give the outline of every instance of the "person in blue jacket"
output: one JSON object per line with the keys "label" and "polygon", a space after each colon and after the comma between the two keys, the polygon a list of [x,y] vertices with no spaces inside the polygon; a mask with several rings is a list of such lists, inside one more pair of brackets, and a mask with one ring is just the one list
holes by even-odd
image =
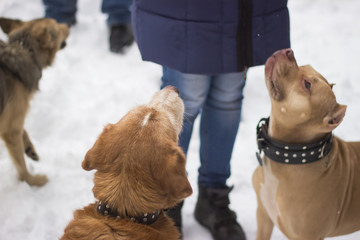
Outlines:
{"label": "person in blue jacket", "polygon": [[[133,34],[131,26],[131,17],[130,6],[133,0],[103,0],[101,8],[102,12],[108,14],[107,23],[110,29],[110,35],[109,39],[110,51],[117,53],[121,53],[126,45],[127,46],[132,44],[134,40]],[[45,17],[53,18],[59,22],[68,24],[70,27],[76,23],[77,0],[43,0],[45,7]]]}
{"label": "person in blue jacket", "polygon": [[[183,129],[179,137],[179,144],[187,154],[195,119],[200,115],[200,163],[198,181],[199,193],[194,215],[197,221],[208,229],[215,240],[242,240],[246,239],[245,233],[236,219],[236,214],[229,207],[229,194],[233,187],[227,187],[226,182],[230,175],[230,161],[241,117],[241,110],[247,69],[252,66],[263,65],[268,57],[277,50],[290,47],[289,13],[287,6],[287,0],[194,0],[134,0],[132,7],[132,20],[135,37],[143,60],[150,61],[162,65],[163,72],[161,89],[169,84],[177,87],[185,105],[185,113]],[[181,211],[182,203],[172,209],[168,210],[168,215],[174,219],[176,225],[181,233]]]}

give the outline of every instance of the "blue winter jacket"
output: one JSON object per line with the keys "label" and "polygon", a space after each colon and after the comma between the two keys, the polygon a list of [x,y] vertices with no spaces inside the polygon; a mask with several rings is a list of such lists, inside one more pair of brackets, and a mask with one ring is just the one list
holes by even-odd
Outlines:
{"label": "blue winter jacket", "polygon": [[289,13],[287,7],[287,0],[134,0],[132,7],[132,21],[136,40],[142,56],[143,60],[150,61],[175,69],[184,73],[209,74],[217,74],[242,71],[250,66],[262,65],[271,54],[277,50],[290,47],[289,24]]}

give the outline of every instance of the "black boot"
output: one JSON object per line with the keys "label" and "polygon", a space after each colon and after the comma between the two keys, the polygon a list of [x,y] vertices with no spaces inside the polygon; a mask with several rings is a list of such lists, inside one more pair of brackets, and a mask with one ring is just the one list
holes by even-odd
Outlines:
{"label": "black boot", "polygon": [[123,52],[123,50],[125,46],[129,46],[133,43],[134,39],[132,28],[130,24],[124,24],[122,25],[117,25],[111,26],[110,31],[110,39],[109,37],[110,45],[110,51],[117,53]]}
{"label": "black boot", "polygon": [[199,186],[199,194],[198,199],[195,210],[195,217],[198,222],[205,227],[209,229],[212,235],[215,240],[246,240],[246,236],[241,227],[236,220],[236,215],[234,211],[230,210],[228,205],[230,203],[228,195],[232,189],[228,187],[224,188],[207,188],[203,186]]}
{"label": "black boot", "polygon": [[175,227],[177,228],[180,234],[180,239],[182,239],[182,219],[181,210],[183,206],[184,202],[184,200],[177,205],[175,207],[171,208],[166,211],[167,214],[174,222]]}

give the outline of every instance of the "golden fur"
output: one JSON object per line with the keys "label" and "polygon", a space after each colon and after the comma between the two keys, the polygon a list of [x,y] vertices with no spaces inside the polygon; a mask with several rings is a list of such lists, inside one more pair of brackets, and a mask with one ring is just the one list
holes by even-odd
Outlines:
{"label": "golden fur", "polygon": [[[177,143],[179,133],[181,129],[184,107],[180,98],[174,87],[167,87],[154,95],[149,104],[134,108],[117,123],[107,125],[93,146],[86,155],[82,165],[85,170],[96,170],[95,174],[93,191],[95,198],[102,202],[106,202],[111,208],[116,210],[120,216],[142,216],[142,214],[172,207],[191,194],[192,190],[186,175],[184,154]],[[149,226],[133,222],[126,218],[117,219],[111,216],[104,216],[97,212],[95,203],[90,205],[74,213],[74,218],[66,228],[62,240],[84,239],[88,240],[95,239],[140,240],[175,240],[179,238],[179,234],[172,221],[165,213],[161,213],[158,220]]]}
{"label": "golden fur", "polygon": [[0,26],[4,32],[8,35],[8,42],[6,43],[0,40],[0,135],[5,142],[12,159],[17,170],[19,179],[26,182],[31,185],[41,186],[47,182],[47,177],[44,175],[31,175],[26,168],[24,153],[34,160],[38,160],[39,158],[24,128],[24,120],[29,107],[29,103],[32,97],[38,89],[39,82],[43,69],[52,64],[54,60],[56,52],[65,46],[65,41],[69,34],[69,28],[64,24],[58,24],[54,19],[38,19],[26,22],[19,20],[0,18]]}

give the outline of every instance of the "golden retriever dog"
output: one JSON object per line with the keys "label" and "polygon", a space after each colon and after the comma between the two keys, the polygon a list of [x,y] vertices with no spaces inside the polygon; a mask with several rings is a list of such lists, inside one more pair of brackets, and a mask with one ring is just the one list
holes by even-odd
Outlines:
{"label": "golden retriever dog", "polygon": [[136,107],[127,114],[117,123],[107,125],[93,146],[87,153],[82,163],[82,167],[86,170],[95,170],[93,193],[97,201],[82,209],[75,211],[73,220],[67,225],[61,240],[79,239],[88,240],[94,239],[139,240],[177,240],[180,235],[173,222],[163,211],[174,206],[193,193],[185,171],[185,156],[178,144],[178,135],[181,130],[184,111],[184,106],[176,88],[169,86],[156,93],[149,104]]}
{"label": "golden retriever dog", "polygon": [[0,134],[6,145],[17,170],[19,179],[26,182],[30,185],[41,186],[47,182],[47,177],[44,175],[31,175],[27,169],[24,156],[24,153],[34,160],[38,160],[39,158],[24,128],[24,120],[29,107],[29,102],[38,89],[40,79],[42,75],[42,69],[51,65],[54,60],[57,51],[65,46],[65,41],[69,34],[69,28],[64,24],[58,24],[54,19],[38,19],[25,22],[25,21],[0,18],[0,26],[4,32],[8,35],[8,42],[6,43],[0,40]]}

